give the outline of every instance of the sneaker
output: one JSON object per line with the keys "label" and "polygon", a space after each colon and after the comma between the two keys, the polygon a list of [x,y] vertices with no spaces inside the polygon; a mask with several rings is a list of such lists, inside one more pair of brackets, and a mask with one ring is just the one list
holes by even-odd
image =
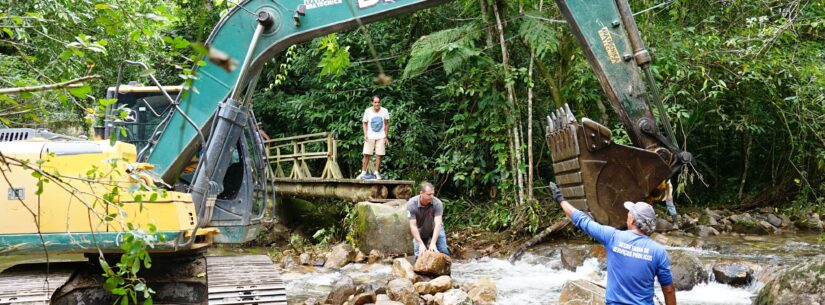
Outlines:
{"label": "sneaker", "polygon": [[375,172],[374,175],[375,178],[373,179],[380,180],[382,179],[381,175],[377,172]]}
{"label": "sneaker", "polygon": [[366,173],[365,171],[361,171],[359,175],[355,178],[358,179],[366,179]]}
{"label": "sneaker", "polygon": [[366,173],[363,177],[363,179],[367,180],[371,180],[376,178],[375,177],[372,173]]}

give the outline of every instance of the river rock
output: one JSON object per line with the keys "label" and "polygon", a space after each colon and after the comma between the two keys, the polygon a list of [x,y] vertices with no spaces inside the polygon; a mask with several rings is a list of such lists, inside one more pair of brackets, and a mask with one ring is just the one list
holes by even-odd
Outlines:
{"label": "river rock", "polygon": [[703,225],[698,225],[692,230],[694,234],[700,237],[707,237],[712,235],[713,236],[719,235],[718,231],[712,227]]}
{"label": "river rock", "polygon": [[[705,211],[699,218],[698,224],[701,225],[709,226],[714,227],[719,225],[717,218],[708,210],[706,209]],[[722,216],[715,215],[718,216],[720,220]]]}
{"label": "river rock", "polygon": [[562,248],[560,256],[563,268],[575,272],[576,268],[582,265],[584,261],[587,257],[587,251],[584,249],[576,247],[578,248]]}
{"label": "river rock", "polygon": [[376,301],[375,305],[405,305],[402,303],[390,300],[379,300],[377,301]]}
{"label": "river rock", "polygon": [[299,257],[299,263],[302,265],[310,265],[311,263],[311,255],[308,253],[302,253]]}
{"label": "river rock", "polygon": [[799,230],[803,231],[816,232],[823,232],[823,224],[819,217],[818,213],[811,213],[801,218],[797,221],[796,226]]}
{"label": "river rock", "polygon": [[760,228],[757,220],[752,217],[749,213],[743,213],[741,214],[733,215],[729,217],[732,227],[732,231],[737,233],[744,234],[763,234],[765,233],[764,229]]}
{"label": "river rock", "polygon": [[392,273],[391,273],[394,278],[405,278],[410,280],[410,282],[414,280],[416,275],[413,267],[407,259],[403,258],[397,258],[393,260]]}
{"label": "river rock", "polygon": [[673,224],[670,222],[662,218],[658,218],[656,223],[655,232],[667,232],[673,230]]}
{"label": "river rock", "polygon": [[362,263],[367,261],[367,257],[360,249],[356,249],[356,254],[353,261],[357,263]]}
{"label": "river rock", "polygon": [[766,221],[775,227],[780,228],[782,227],[783,223],[782,219],[778,217],[772,213],[770,213],[766,215]]}
{"label": "river rock", "polygon": [[763,234],[778,234],[780,231],[770,223],[769,222],[764,220],[760,220],[757,224],[759,227],[763,232]]}
{"label": "river rock", "polygon": [[717,262],[712,268],[713,273],[717,282],[737,287],[749,285],[753,279],[754,271],[748,264],[742,262],[732,261],[727,261],[723,262]]}
{"label": "river rock", "polygon": [[450,275],[451,261],[450,257],[442,253],[438,252],[423,251],[423,255],[419,256],[414,266],[414,271],[426,275],[438,276],[445,275]]}
{"label": "river rock", "polygon": [[332,288],[326,299],[325,304],[340,305],[345,303],[351,295],[355,294],[356,290],[355,286],[354,281],[351,277],[347,276],[343,276],[337,280],[333,283]]}
{"label": "river rock", "polygon": [[441,276],[429,281],[424,281],[415,283],[414,286],[415,291],[420,295],[430,294],[434,294],[440,292],[444,292],[452,288],[452,279],[448,276]]}
{"label": "river rock", "polygon": [[787,269],[780,275],[765,284],[765,285],[759,292],[753,304],[758,305],[771,305],[775,304],[780,305],[789,304],[822,304],[825,299],[825,256],[818,256],[810,259],[807,259],[792,267]]}
{"label": "river rock", "polygon": [[305,305],[317,305],[320,303],[314,298],[309,298],[300,304]]}
{"label": "river rock", "polygon": [[465,292],[459,289],[451,289],[443,293],[439,293],[435,295],[434,299],[436,304],[441,305],[473,305],[473,302]]}
{"label": "river rock", "polygon": [[323,266],[326,268],[340,268],[353,261],[355,257],[355,251],[349,244],[345,243],[341,243],[334,246],[327,259]]}
{"label": "river rock", "polygon": [[794,229],[793,223],[790,218],[790,217],[784,214],[782,214],[778,216],[782,221],[782,225],[779,227],[785,229],[785,228],[790,229]]}
{"label": "river rock", "polygon": [[468,297],[470,298],[474,305],[492,305],[496,303],[497,295],[497,290],[495,282],[488,278],[481,278],[471,284],[468,293]]}
{"label": "river rock", "polygon": [[605,288],[587,280],[581,279],[568,281],[563,285],[559,299],[559,305],[600,305],[605,304]]}
{"label": "river rock", "polygon": [[672,250],[668,252],[671,264],[671,270],[673,278],[673,286],[679,291],[691,290],[696,285],[707,280],[707,275],[701,262],[693,253],[686,251],[676,251]]}
{"label": "river rock", "polygon": [[375,303],[376,301],[376,296],[375,292],[365,292],[359,294],[355,296],[349,301],[349,305],[362,305],[370,303]]}
{"label": "river rock", "polygon": [[355,237],[357,246],[363,253],[368,253],[372,250],[378,250],[382,253],[387,254],[392,256],[404,254],[413,254],[412,237],[409,227],[409,222],[407,218],[407,211],[405,205],[395,206],[366,202],[361,202],[356,205],[355,210],[355,224],[352,232]]}
{"label": "river rock", "polygon": [[369,252],[367,263],[368,261],[368,264],[373,264],[381,262],[382,258],[382,256],[381,252],[375,249],[374,249]]}
{"label": "river rock", "polygon": [[292,269],[300,265],[300,261],[292,252],[288,250],[289,252],[285,251],[285,253],[282,259],[281,263],[281,267],[285,269]]}
{"label": "river rock", "polygon": [[392,300],[403,304],[404,305],[419,305],[419,295],[415,291],[412,283],[413,282],[406,278],[398,278],[390,281],[387,287],[387,293],[388,297]]}

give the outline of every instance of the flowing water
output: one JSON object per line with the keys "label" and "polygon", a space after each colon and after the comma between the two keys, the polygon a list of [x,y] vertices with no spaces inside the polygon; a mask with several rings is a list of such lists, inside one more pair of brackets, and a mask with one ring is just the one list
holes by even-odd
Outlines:
{"label": "flowing water", "polygon": [[[678,304],[750,304],[764,284],[760,279],[767,273],[775,272],[778,267],[792,265],[811,256],[824,255],[822,245],[818,244],[816,235],[789,235],[733,237],[727,236],[705,238],[701,247],[667,247],[668,251],[692,251],[705,265],[712,280],[700,284],[688,291],[677,291]],[[498,293],[497,305],[557,304],[561,289],[565,282],[574,279],[586,279],[605,285],[607,272],[601,270],[599,263],[595,258],[588,259],[574,272],[562,269],[559,250],[563,247],[582,247],[582,244],[545,244],[532,249],[513,266],[505,259],[487,257],[468,261],[454,261],[452,269],[452,278],[459,283],[470,283],[485,276],[496,282]],[[286,271],[283,276],[287,284],[290,303],[297,304],[310,297],[321,298],[328,293],[333,282],[344,275],[349,275],[358,283],[366,284],[386,282],[390,279],[391,267],[387,265],[374,265],[352,264],[340,270],[315,269],[307,267]],[[740,260],[759,264],[755,274],[758,280],[745,287],[734,287],[713,282],[711,268],[717,260]],[[664,300],[658,287],[656,291],[659,299]]]}

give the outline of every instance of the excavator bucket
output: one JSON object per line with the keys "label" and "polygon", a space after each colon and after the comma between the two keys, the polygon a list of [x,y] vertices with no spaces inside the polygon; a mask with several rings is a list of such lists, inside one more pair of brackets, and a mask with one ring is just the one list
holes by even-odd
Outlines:
{"label": "excavator bucket", "polygon": [[579,124],[566,105],[548,117],[546,140],[552,156],[556,182],[566,199],[578,209],[589,212],[597,222],[619,228],[626,226],[627,211],[623,206],[624,201],[640,201],[660,192],[657,187],[670,175],[670,169],[667,163],[655,152],[611,142],[611,130],[592,120],[585,118]]}

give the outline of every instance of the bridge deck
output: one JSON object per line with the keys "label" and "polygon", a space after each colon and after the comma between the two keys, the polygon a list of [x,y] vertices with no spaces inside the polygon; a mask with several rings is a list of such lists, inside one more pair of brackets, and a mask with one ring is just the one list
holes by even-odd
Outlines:
{"label": "bridge deck", "polygon": [[415,182],[411,180],[385,180],[341,179],[294,178],[273,178],[276,193],[283,196],[312,197],[331,197],[356,202],[367,200],[406,199],[410,198],[412,194],[412,187]]}

